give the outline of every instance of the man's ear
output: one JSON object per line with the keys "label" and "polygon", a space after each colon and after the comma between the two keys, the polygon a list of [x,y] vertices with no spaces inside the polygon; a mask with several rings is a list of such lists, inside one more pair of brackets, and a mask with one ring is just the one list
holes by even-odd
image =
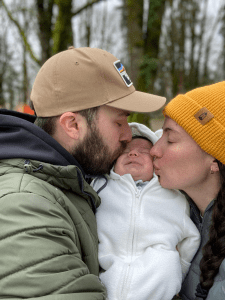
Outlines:
{"label": "man's ear", "polygon": [[66,134],[71,138],[75,140],[77,140],[82,138],[86,132],[87,125],[86,123],[86,119],[78,113],[69,112],[65,112],[67,113],[62,114],[59,119],[59,124]]}

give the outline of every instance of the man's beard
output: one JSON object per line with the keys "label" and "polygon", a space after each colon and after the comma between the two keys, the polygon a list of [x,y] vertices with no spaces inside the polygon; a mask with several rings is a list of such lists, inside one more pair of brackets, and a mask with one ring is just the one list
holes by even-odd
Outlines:
{"label": "man's beard", "polygon": [[109,146],[105,144],[103,139],[98,129],[95,124],[92,124],[92,127],[90,127],[83,141],[74,148],[71,152],[73,156],[80,164],[87,175],[100,175],[109,173],[114,164],[115,160],[120,156],[126,147],[126,142],[121,140],[121,146],[117,150],[112,153],[110,150]]}

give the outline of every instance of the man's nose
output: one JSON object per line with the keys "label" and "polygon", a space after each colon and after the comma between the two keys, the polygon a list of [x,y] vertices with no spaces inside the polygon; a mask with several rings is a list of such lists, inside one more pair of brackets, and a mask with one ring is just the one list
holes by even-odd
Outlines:
{"label": "man's nose", "polygon": [[128,122],[123,128],[120,139],[120,141],[123,141],[128,143],[129,142],[132,140],[132,132],[130,126],[129,127]]}

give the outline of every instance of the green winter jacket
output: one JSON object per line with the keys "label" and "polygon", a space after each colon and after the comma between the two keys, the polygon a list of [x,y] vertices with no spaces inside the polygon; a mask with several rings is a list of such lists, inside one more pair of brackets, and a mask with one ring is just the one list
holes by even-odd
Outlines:
{"label": "green winter jacket", "polygon": [[[83,174],[76,165],[58,165],[27,159],[27,156],[31,156],[32,149],[27,152],[24,146],[24,158],[5,158],[0,160],[0,287],[0,299],[25,299],[56,300],[90,300],[105,299],[106,290],[98,279],[99,269],[97,254],[98,241],[95,216],[93,212],[93,206],[99,207],[100,200],[97,194],[84,179]],[[11,156],[10,148],[15,157],[16,149],[22,154],[14,136],[19,131],[17,125],[15,130],[9,130],[10,126],[1,125],[1,118],[0,123],[0,143],[1,141],[1,132],[10,133],[12,138],[9,143],[6,135],[4,140],[7,144],[8,154],[5,150],[2,139],[2,151],[0,145],[0,157]],[[10,144],[12,139],[15,144],[15,150]],[[26,139],[20,141],[22,145],[26,144]],[[39,151],[43,151],[40,146]]]}

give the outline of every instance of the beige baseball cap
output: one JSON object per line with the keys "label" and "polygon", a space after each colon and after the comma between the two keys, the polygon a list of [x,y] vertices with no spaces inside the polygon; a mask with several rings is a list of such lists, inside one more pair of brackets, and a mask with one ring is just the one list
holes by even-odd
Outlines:
{"label": "beige baseball cap", "polygon": [[69,49],[53,56],[45,62],[39,71],[34,82],[30,97],[33,103],[37,116],[44,117],[56,116],[68,111],[78,111],[98,106],[105,105],[133,112],[151,112],[159,109],[166,103],[166,98],[142,92],[136,91],[124,67],[120,61],[110,53],[101,49],[85,47],[79,48],[69,47]]}

